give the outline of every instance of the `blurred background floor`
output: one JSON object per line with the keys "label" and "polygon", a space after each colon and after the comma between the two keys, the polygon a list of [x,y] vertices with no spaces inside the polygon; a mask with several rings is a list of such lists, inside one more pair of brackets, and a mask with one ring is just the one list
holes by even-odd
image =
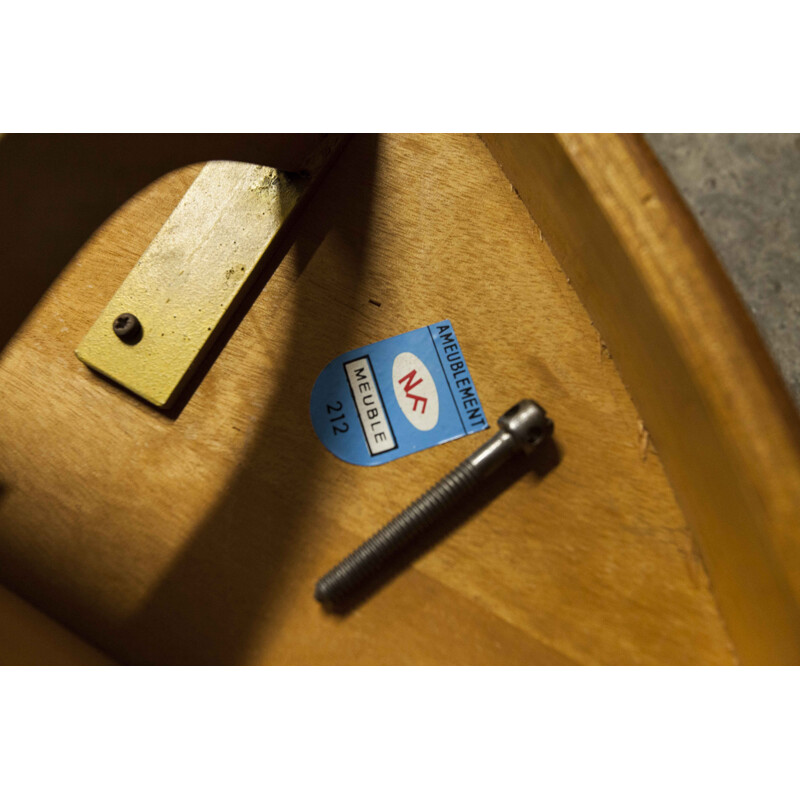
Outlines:
{"label": "blurred background floor", "polygon": [[800,406],[800,134],[647,134],[646,139],[684,197],[751,312],[783,374],[796,403]]}

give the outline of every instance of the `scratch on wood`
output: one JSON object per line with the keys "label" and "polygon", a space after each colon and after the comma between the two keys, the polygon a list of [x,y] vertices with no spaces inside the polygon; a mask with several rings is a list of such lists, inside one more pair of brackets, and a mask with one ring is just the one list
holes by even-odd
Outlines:
{"label": "scratch on wood", "polygon": [[648,449],[650,448],[650,439],[649,432],[644,425],[643,420],[638,420],[638,431],[639,451],[642,462],[647,460]]}
{"label": "scratch on wood", "polygon": [[694,537],[687,531],[687,536],[688,546],[679,544],[678,548],[682,555],[687,569],[687,573],[692,583],[698,588],[707,586],[707,574],[703,559],[697,543]]}

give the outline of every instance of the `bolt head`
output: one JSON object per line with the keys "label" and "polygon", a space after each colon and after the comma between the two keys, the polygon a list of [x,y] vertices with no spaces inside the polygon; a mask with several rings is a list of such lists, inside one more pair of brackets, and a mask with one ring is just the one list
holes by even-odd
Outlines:
{"label": "bolt head", "polygon": [[526,399],[519,402],[501,416],[498,420],[498,426],[503,430],[511,434],[526,452],[530,452],[545,439],[551,436],[554,428],[553,422],[548,418],[545,410],[534,401]]}
{"label": "bolt head", "polygon": [[136,316],[130,313],[123,313],[116,317],[112,324],[114,332],[120,340],[133,345],[141,339],[142,329],[141,323]]}

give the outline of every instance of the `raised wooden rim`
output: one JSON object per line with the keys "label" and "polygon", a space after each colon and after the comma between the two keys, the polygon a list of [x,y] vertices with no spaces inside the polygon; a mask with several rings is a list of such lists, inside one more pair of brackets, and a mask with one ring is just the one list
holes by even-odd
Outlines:
{"label": "raised wooden rim", "polygon": [[718,601],[742,661],[754,663],[797,663],[800,659],[800,419],[779,374],[743,304],[699,228],[667,176],[641,137],[626,135],[553,135],[483,134],[483,139],[520,195],[567,274],[606,343],[654,441],[688,521],[698,539]]}

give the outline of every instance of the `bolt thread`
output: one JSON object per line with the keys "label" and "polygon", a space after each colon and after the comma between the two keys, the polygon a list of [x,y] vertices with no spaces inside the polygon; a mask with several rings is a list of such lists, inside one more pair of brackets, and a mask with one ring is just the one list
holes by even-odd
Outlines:
{"label": "bolt thread", "polygon": [[397,552],[409,544],[481,478],[482,470],[466,460],[458,466],[321,578],[316,585],[315,596],[318,601],[333,604],[340,603],[384,567]]}

